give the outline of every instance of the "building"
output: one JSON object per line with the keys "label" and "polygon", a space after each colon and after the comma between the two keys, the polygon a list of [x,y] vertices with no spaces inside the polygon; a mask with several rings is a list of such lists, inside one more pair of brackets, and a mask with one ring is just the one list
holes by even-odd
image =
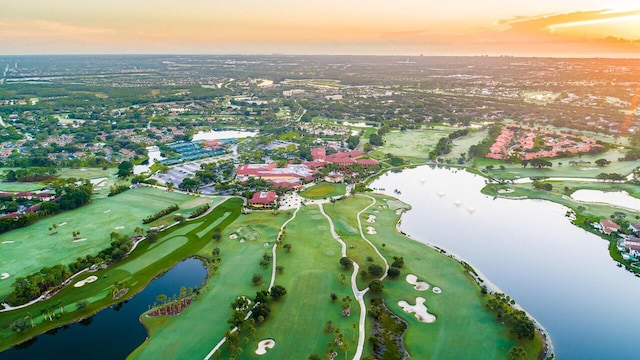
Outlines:
{"label": "building", "polygon": [[617,224],[607,219],[602,219],[599,224],[599,229],[604,233],[608,235],[614,232],[616,232],[620,230],[620,226]]}
{"label": "building", "polygon": [[288,164],[282,168],[277,167],[277,164],[246,164],[238,167],[236,173],[236,179],[242,182],[247,181],[249,178],[262,179],[276,186],[280,186],[288,188],[294,188],[302,185],[302,181],[312,181],[316,170],[311,168],[306,164]]}
{"label": "building", "polygon": [[271,207],[276,206],[277,202],[277,194],[271,191],[267,192],[263,191],[264,192],[258,192],[253,195],[249,202],[251,206],[258,207]]}

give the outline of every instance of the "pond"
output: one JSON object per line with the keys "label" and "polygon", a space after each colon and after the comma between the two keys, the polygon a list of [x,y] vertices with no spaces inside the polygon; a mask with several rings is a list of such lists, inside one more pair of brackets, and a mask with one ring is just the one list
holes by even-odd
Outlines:
{"label": "pond", "polygon": [[259,133],[250,131],[244,131],[227,130],[223,131],[209,131],[205,132],[201,131],[193,135],[193,141],[202,140],[210,140],[233,139],[239,138],[254,137]]}
{"label": "pond", "polygon": [[608,253],[608,242],[571,224],[565,216],[567,209],[554,203],[536,200],[512,200],[489,197],[480,193],[485,179],[462,170],[424,167],[384,175],[369,186],[410,204],[413,208],[402,217],[400,229],[419,241],[435,244],[464,258],[504,292],[513,298],[545,327],[552,339],[558,359],[627,359],[638,358],[636,324],[640,322],[640,312],[634,310],[640,297],[640,280],[631,273],[617,266]]}
{"label": "pond", "polygon": [[190,258],[181,262],[161,276],[153,281],[141,292],[128,300],[103,310],[91,317],[74,324],[53,330],[4,352],[0,353],[0,358],[4,360],[17,359],[93,359],[124,359],[134,350],[143,343],[147,336],[146,330],[139,320],[139,316],[144,312],[156,301],[156,297],[160,294],[171,296],[179,293],[182,286],[195,288],[201,285],[206,277],[207,271],[206,267],[200,259]]}
{"label": "pond", "polygon": [[611,191],[589,190],[576,190],[571,196],[575,200],[583,202],[603,203],[626,208],[635,210],[636,211],[640,209],[640,199],[630,196],[626,191]]}

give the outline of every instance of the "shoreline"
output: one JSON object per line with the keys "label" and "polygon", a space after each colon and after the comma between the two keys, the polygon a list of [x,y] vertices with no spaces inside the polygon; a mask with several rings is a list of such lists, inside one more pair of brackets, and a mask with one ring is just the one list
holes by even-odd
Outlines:
{"label": "shoreline", "polygon": [[[395,226],[398,233],[408,239],[425,245],[437,251],[442,255],[454,260],[463,266],[467,266],[473,271],[466,271],[481,289],[483,286],[487,288],[488,293],[492,294],[497,292],[506,293],[493,283],[481,272],[475,268],[467,261],[462,257],[440,246],[426,241],[422,241],[405,232],[400,229],[403,214],[412,209],[411,204],[407,204],[411,207],[402,211],[399,215]],[[517,303],[511,307],[515,309],[524,311],[529,318],[530,316],[536,327],[536,332],[540,335],[543,345],[542,353],[537,356],[541,359],[551,359],[555,358],[555,353],[553,343],[550,334],[538,320]],[[375,193],[381,195],[388,196],[388,195],[380,193]],[[404,202],[394,197],[398,201]]]}

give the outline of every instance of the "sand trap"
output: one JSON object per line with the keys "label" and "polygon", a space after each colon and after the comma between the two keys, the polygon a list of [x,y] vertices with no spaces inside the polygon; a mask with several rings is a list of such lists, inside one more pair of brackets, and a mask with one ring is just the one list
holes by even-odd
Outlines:
{"label": "sand trap", "polygon": [[3,241],[2,244],[12,244],[15,242],[13,241]]}
{"label": "sand trap", "polygon": [[109,209],[110,210],[105,210],[104,213],[108,213],[112,211]]}
{"label": "sand trap", "polygon": [[432,289],[433,293],[437,294],[441,294],[442,292],[441,288],[437,287],[435,287]]}
{"label": "sand trap", "polygon": [[377,234],[377,232],[375,228],[371,226],[368,226],[367,229],[367,234]]}
{"label": "sand trap", "polygon": [[239,242],[241,243],[245,243],[245,239],[240,239]]}
{"label": "sand trap", "polygon": [[86,284],[91,283],[97,280],[99,278],[96,276],[90,276],[85,279],[77,282],[74,285],[76,288],[84,286]]}
{"label": "sand trap", "polygon": [[264,245],[264,247],[268,247],[269,246],[269,242],[265,242]]}
{"label": "sand trap", "polygon": [[421,281],[417,281],[417,276],[413,274],[409,274],[406,276],[406,280],[409,284],[414,285],[414,289],[418,290],[419,291],[424,291],[428,289],[429,289],[430,285],[429,283]]}
{"label": "sand trap", "polygon": [[446,195],[442,192],[438,192],[436,195],[439,197],[443,197]]}
{"label": "sand trap", "polygon": [[83,238],[79,239],[73,240],[74,243],[86,241],[88,239],[86,238]]}
{"label": "sand trap", "polygon": [[67,222],[62,222],[64,223],[61,223],[57,226],[63,226],[67,224]]}
{"label": "sand trap", "polygon": [[403,308],[406,313],[415,313],[415,317],[420,321],[426,323],[432,323],[436,321],[435,315],[428,313],[427,308],[424,304],[426,298],[420,297],[416,297],[416,305],[411,305],[405,301],[402,300],[398,302],[398,305]]}
{"label": "sand trap", "polygon": [[375,223],[376,219],[376,216],[374,215],[369,215],[367,220],[365,220],[369,223]]}
{"label": "sand trap", "polygon": [[467,210],[469,213],[473,213],[477,210],[476,209],[472,207],[468,207]]}
{"label": "sand trap", "polygon": [[266,354],[267,350],[273,348],[275,345],[275,341],[272,339],[266,339],[259,342],[257,350],[254,352],[258,355],[262,355]]}
{"label": "sand trap", "polygon": [[229,238],[232,239],[237,239],[238,237],[238,235],[234,233],[234,234],[229,235]]}
{"label": "sand trap", "polygon": [[455,201],[454,204],[457,208],[458,207],[462,204],[461,201]]}
{"label": "sand trap", "polygon": [[8,279],[10,276],[10,274],[5,272],[5,273],[0,274],[0,280]]}
{"label": "sand trap", "polygon": [[397,209],[395,212],[396,215],[401,215],[403,210],[404,209]]}
{"label": "sand trap", "polygon": [[122,226],[118,226],[113,229],[117,230],[123,229],[126,227]]}
{"label": "sand trap", "polygon": [[497,192],[501,194],[506,194],[510,193],[515,192],[515,189],[509,188],[505,188],[507,189],[499,189]]}

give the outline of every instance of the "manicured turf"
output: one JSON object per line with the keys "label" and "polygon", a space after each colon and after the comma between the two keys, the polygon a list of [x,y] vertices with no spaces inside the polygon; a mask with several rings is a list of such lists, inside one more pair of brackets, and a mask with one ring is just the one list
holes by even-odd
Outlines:
{"label": "manicured turf", "polygon": [[[114,283],[128,281],[130,289],[125,298],[132,296],[139,291],[155,277],[170,268],[177,262],[198,252],[211,241],[212,231],[202,238],[198,238],[195,234],[226,213],[231,213],[220,225],[223,229],[236,219],[240,212],[240,207],[243,202],[239,199],[231,199],[219,205],[208,215],[192,222],[198,225],[195,227],[187,225],[174,227],[161,234],[160,238],[153,244],[143,241],[129,257],[122,262],[91,274],[98,277],[97,281],[79,288],[68,286],[50,300],[37,303],[23,310],[0,313],[0,351],[4,350],[11,344],[63,324],[89,315],[113,303],[111,292]],[[28,313],[32,314],[36,327],[28,330],[18,335],[12,334],[7,325],[24,317]],[[60,300],[65,308],[65,313],[52,322],[43,320],[40,311],[58,303]],[[76,310],[75,304],[83,300],[89,300],[88,306],[82,310]],[[83,274],[77,279],[83,279],[90,274]]]}
{"label": "manicured turf", "polygon": [[[110,233],[115,232],[132,236],[136,227],[148,228],[152,224],[144,226],[140,220],[172,204],[179,204],[181,212],[189,212],[204,203],[211,203],[212,199],[191,196],[149,188],[140,188],[130,190],[115,196],[102,199],[95,199],[90,203],[80,208],[42,219],[27,227],[0,234],[0,272],[8,272],[12,278],[0,281],[0,299],[9,294],[11,285],[16,277],[28,275],[39,270],[43,267],[70,263],[78,257],[97,253],[108,246],[111,241]],[[79,230],[82,241],[74,242],[72,233]],[[55,236],[49,228],[54,224],[58,225]]]}
{"label": "manicured turf", "polygon": [[378,154],[377,158],[383,158],[385,154],[389,153],[401,157],[424,162],[428,157],[429,152],[434,149],[440,139],[457,130],[456,128],[442,126],[438,126],[430,129],[403,131],[392,131],[384,135],[384,145],[377,147],[374,155]]}
{"label": "manicured turf", "polygon": [[[491,175],[498,178],[508,179],[525,178],[533,176],[560,177],[585,178],[594,178],[601,173],[618,173],[626,176],[639,166],[636,161],[627,161],[621,162],[617,159],[624,156],[625,152],[620,150],[614,149],[598,155],[584,155],[580,157],[551,159],[553,164],[551,168],[547,168],[539,169],[528,166],[526,168],[521,166],[519,162],[514,164],[510,164],[504,161],[488,159],[475,159],[476,168],[483,169],[488,165],[493,165],[493,169],[490,172]],[[595,161],[603,158],[612,162],[608,165],[603,167],[596,166]],[[570,166],[569,161],[580,161],[589,162],[584,165],[578,166]],[[500,170],[499,166],[504,166],[506,170]]]}
{"label": "manicured turf", "polygon": [[319,183],[299,194],[303,197],[311,199],[323,199],[336,196],[344,195],[347,187],[343,184],[323,183]]}
{"label": "manicured turf", "polygon": [[[402,256],[405,260],[405,266],[401,271],[401,276],[396,280],[385,280],[384,285],[383,298],[392,311],[409,322],[409,329],[405,338],[405,344],[412,357],[418,359],[470,359],[479,357],[483,359],[505,359],[510,348],[516,344],[506,328],[494,319],[493,315],[483,306],[485,300],[480,293],[479,288],[465,272],[461,265],[418,242],[409,240],[397,233],[395,226],[398,216],[392,205],[387,208],[377,208],[381,211],[375,214],[377,235],[366,235],[380,250],[390,263],[393,256]],[[408,315],[397,305],[398,301],[403,300],[413,303],[418,295],[427,299],[426,304],[429,312],[435,314],[437,318],[436,322],[431,324],[420,323],[413,315]],[[430,291],[417,291],[403,279],[409,272],[444,290],[442,294],[435,294]],[[521,343],[528,351],[530,359],[535,359],[541,346],[539,338],[535,343]],[[374,195],[380,205],[390,198]]]}
{"label": "manicured turf", "polygon": [[[262,269],[259,264],[263,254],[271,251],[271,247],[265,247],[262,242],[250,241],[239,243],[240,238],[233,240],[228,236],[244,227],[250,226],[260,234],[260,239],[274,243],[280,225],[290,216],[292,212],[281,212],[277,216],[270,213],[255,213],[240,216],[233,224],[225,229],[220,243],[209,241],[201,251],[201,255],[210,256],[214,247],[220,247],[222,262],[218,274],[212,276],[202,295],[178,317],[166,318],[154,318],[142,317],[143,322],[151,334],[150,338],[130,356],[134,358],[147,359],[172,359],[176,358],[195,359],[202,359],[216,343],[224,336],[224,332],[230,328],[226,321],[231,315],[230,303],[238,296],[243,295],[253,298],[257,290],[264,289],[268,284],[270,269]],[[261,286],[251,285],[251,278],[254,273],[261,273],[265,280]]]}

